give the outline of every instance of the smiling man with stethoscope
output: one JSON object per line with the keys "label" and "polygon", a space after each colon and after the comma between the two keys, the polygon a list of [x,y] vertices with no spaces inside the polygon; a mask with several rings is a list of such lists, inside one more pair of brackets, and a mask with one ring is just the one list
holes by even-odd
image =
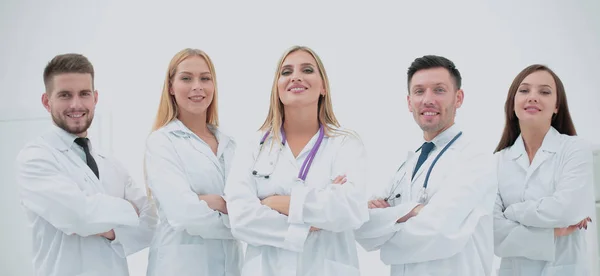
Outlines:
{"label": "smiling man with stethoscope", "polygon": [[414,152],[410,152],[406,160],[399,168],[382,196],[369,202],[370,220],[355,232],[357,240],[367,251],[380,249],[382,262],[391,266],[391,275],[445,275],[478,276],[491,274],[493,254],[492,212],[497,187],[493,175],[492,154],[477,149],[472,141],[453,123],[456,111],[462,104],[464,95],[461,89],[461,75],[450,60],[437,56],[424,56],[415,60],[408,71],[408,105],[417,123],[424,132],[424,144]]}

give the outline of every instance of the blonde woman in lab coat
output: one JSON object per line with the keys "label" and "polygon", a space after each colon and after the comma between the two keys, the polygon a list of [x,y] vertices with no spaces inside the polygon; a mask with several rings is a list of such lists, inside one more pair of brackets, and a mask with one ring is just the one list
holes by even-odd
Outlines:
{"label": "blonde woman in lab coat", "polygon": [[366,156],[363,144],[357,135],[340,127],[333,113],[328,78],[322,63],[317,55],[308,47],[293,47],[285,52],[278,64],[272,89],[269,113],[257,137],[248,147],[246,151],[237,153],[225,191],[227,198],[233,235],[248,244],[242,275],[273,276],[291,275],[300,276],[351,276],[360,275],[353,231],[368,219],[368,209],[365,185]]}
{"label": "blonde woman in lab coat", "polygon": [[193,49],[184,49],[173,57],[168,68],[153,130],[147,141],[145,157],[145,168],[148,187],[157,206],[160,220],[149,252],[148,275],[176,275],[239,276],[242,258],[242,244],[233,237],[229,228],[228,209],[223,194],[224,187],[235,148],[235,142],[218,128],[217,95],[217,86],[214,66],[208,55],[201,50]]}
{"label": "blonde woman in lab coat", "polygon": [[495,254],[502,258],[498,276],[524,275],[535,276],[590,275],[586,253],[585,231],[589,222],[594,202],[592,181],[592,153],[586,142],[577,136],[569,111],[564,86],[556,74],[545,65],[531,65],[519,73],[510,87],[505,106],[506,116],[506,123],[501,140],[496,148],[499,190],[494,213]]}

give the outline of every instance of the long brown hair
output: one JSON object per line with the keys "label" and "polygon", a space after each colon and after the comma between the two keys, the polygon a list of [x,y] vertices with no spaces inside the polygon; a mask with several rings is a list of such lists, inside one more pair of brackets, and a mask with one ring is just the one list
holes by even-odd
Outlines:
{"label": "long brown hair", "polygon": [[537,64],[533,64],[522,70],[515,78],[510,86],[505,104],[505,125],[501,139],[495,150],[497,152],[513,145],[521,132],[518,119],[515,112],[514,107],[515,96],[520,85],[525,78],[531,74],[538,71],[546,71],[552,76],[556,84],[557,102],[557,113],[552,117],[551,126],[555,128],[559,133],[572,136],[577,135],[569,110],[564,85],[560,79],[551,69],[544,65]]}

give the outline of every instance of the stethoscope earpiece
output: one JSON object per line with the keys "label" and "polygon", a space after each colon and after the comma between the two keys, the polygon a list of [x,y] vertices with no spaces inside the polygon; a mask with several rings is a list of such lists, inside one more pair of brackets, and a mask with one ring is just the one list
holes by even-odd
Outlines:
{"label": "stethoscope earpiece", "polygon": [[257,171],[255,169],[252,173],[253,175],[257,175]]}

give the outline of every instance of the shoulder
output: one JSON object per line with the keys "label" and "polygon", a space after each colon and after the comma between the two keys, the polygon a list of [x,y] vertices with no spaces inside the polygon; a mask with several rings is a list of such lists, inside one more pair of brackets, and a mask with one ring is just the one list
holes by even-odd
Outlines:
{"label": "shoulder", "polygon": [[35,159],[51,159],[52,155],[51,146],[40,136],[28,142],[21,148],[17,154],[16,158],[17,164],[23,164],[30,160]]}
{"label": "shoulder", "polygon": [[564,156],[564,158],[569,159],[573,158],[589,160],[590,162],[593,158],[593,148],[592,143],[583,138],[579,136],[571,136],[564,134],[560,134],[559,138],[560,140],[560,148],[559,146],[560,155]]}
{"label": "shoulder", "polygon": [[456,148],[459,150],[461,158],[466,161],[469,160],[479,160],[479,162],[485,162],[491,164],[496,157],[492,149],[488,148],[486,144],[482,141],[473,136],[468,133],[463,133],[457,142]]}
{"label": "shoulder", "polygon": [[339,146],[345,148],[353,148],[359,150],[364,149],[364,143],[359,133],[352,129],[341,127],[330,126],[328,137],[331,143]]}

